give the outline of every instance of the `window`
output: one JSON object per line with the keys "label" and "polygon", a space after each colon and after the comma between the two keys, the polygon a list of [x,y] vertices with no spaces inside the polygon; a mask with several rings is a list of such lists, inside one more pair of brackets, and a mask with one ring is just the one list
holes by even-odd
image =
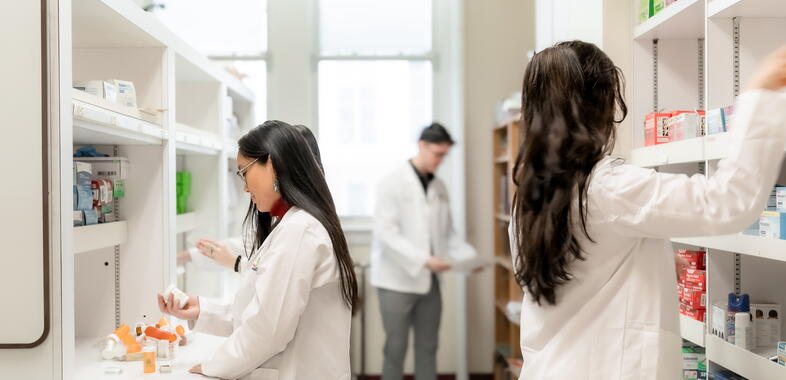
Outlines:
{"label": "window", "polygon": [[344,217],[366,217],[372,215],[376,185],[381,178],[414,154],[419,130],[432,121],[433,103],[432,2],[420,0],[319,0],[318,120],[320,145],[328,182],[334,197],[339,214]]}
{"label": "window", "polygon": [[256,94],[254,114],[258,125],[266,119],[267,71],[267,62],[268,20],[266,0],[238,0],[226,1],[204,0],[159,0],[156,7],[151,10],[164,23],[188,43],[220,65],[240,74],[242,82]]}

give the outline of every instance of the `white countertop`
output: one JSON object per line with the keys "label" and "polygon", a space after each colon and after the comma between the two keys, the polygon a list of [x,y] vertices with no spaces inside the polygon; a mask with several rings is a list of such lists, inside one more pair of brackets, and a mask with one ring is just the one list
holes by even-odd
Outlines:
{"label": "white countertop", "polygon": [[[163,360],[157,360],[157,373],[144,374],[142,361],[125,362],[113,360],[103,360],[100,354],[103,344],[103,338],[77,338],[76,347],[76,359],[77,365],[74,378],[78,380],[88,379],[141,380],[170,379],[168,380],[207,379],[203,376],[188,373],[189,368],[201,363],[227,338],[194,333],[191,342],[183,347],[179,347],[179,352],[171,362],[172,368],[171,373],[158,373],[158,366]],[[122,369],[122,373],[117,375],[104,373],[107,367],[117,367]]]}

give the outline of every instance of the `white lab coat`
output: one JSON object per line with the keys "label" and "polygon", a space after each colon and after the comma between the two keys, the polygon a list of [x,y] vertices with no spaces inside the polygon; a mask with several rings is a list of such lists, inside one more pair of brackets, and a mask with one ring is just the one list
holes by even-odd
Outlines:
{"label": "white lab coat", "polygon": [[588,188],[588,232],[595,243],[579,239],[587,260],[573,262],[569,268],[575,279],[557,289],[557,304],[538,306],[525,292],[521,317],[521,342],[524,364],[520,379],[534,380],[582,379],[671,380],[681,378],[681,362],[677,291],[673,248],[668,238],[736,233],[750,225],[762,210],[776,180],[786,144],[786,99],[782,93],[756,91],[740,95],[735,111],[732,140],[727,159],[721,160],[715,173],[708,178],[702,175],[665,174],[628,165],[608,157],[597,165]]}
{"label": "white lab coat", "polygon": [[406,163],[381,180],[378,187],[374,219],[372,251],[370,270],[370,282],[375,287],[407,293],[426,294],[431,287],[432,273],[425,267],[425,263],[430,256],[432,245],[434,254],[448,261],[463,261],[475,256],[475,250],[458,235],[453,225],[447,188],[440,179],[435,178],[429,183],[427,195],[418,177],[410,163]]}
{"label": "white lab coat", "polygon": [[[240,287],[232,304],[226,305],[214,300],[200,297],[200,314],[194,326],[195,331],[229,337],[201,367],[206,376],[230,379],[263,380],[275,380],[350,379],[350,341],[351,311],[343,302],[338,264],[327,231],[315,218],[303,210],[293,207],[286,214],[242,270]],[[255,262],[259,268],[255,271],[250,268]]]}

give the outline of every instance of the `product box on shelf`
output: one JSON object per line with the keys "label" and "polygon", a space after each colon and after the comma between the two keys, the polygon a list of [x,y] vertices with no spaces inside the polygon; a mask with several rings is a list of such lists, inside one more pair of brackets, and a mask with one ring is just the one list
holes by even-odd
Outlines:
{"label": "product box on shelf", "polygon": [[781,339],[781,305],[777,304],[750,304],[750,312],[753,317],[754,342],[756,342],[756,346],[768,348],[774,347]]}
{"label": "product box on shelf", "polygon": [[667,143],[671,141],[669,137],[666,125],[666,120],[671,117],[671,113],[650,113],[645,118],[645,146],[652,146]]}
{"label": "product box on shelf", "polygon": [[683,371],[683,380],[706,379],[707,370],[705,349],[691,343],[685,342],[682,347]]}
{"label": "product box on shelf", "polygon": [[637,19],[638,23],[642,23],[648,20],[650,16],[650,0],[638,0],[637,5]]}
{"label": "product box on shelf", "polygon": [[706,271],[704,270],[692,268],[687,268],[685,278],[684,284],[686,289],[700,290],[701,291],[706,290]]}
{"label": "product box on shelf", "polygon": [[82,81],[75,81],[72,88],[83,91],[113,103],[116,103],[118,99],[118,89],[116,85],[110,81],[98,80],[86,80]]}
{"label": "product box on shelf", "polygon": [[685,287],[682,291],[680,300],[682,304],[683,304],[697,310],[706,309],[706,292],[702,290],[697,290]]}
{"label": "product box on shelf", "polygon": [[699,137],[704,135],[704,116],[697,112],[680,112],[666,120],[666,123],[668,134],[670,141],[677,141],[695,137]]}
{"label": "product box on shelf", "polygon": [[759,219],[759,229],[760,233],[759,236],[768,238],[779,239],[786,239],[786,213],[782,213],[774,211],[767,211],[762,213]]}
{"label": "product box on shelf", "polygon": [[650,0],[650,17],[652,17],[660,12],[665,8],[665,4],[666,0]]}
{"label": "product box on shelf", "polygon": [[780,341],[782,342],[778,342],[777,348],[778,364],[783,365],[781,366],[786,366],[786,342]]}
{"label": "product box on shelf", "polygon": [[711,308],[710,329],[710,333],[724,340],[728,339],[727,338],[726,325],[726,317],[728,304],[724,303],[714,303]]}
{"label": "product box on shelf", "polygon": [[83,158],[74,158],[75,162],[86,162],[92,164],[93,173],[93,177],[97,179],[104,179],[112,181],[113,197],[117,198],[121,198],[125,196],[125,188],[124,183],[129,174],[129,163],[127,159],[123,157],[95,157]]}
{"label": "product box on shelf", "polygon": [[120,105],[133,108],[137,108],[137,100],[135,88],[134,83],[129,81],[123,80],[115,79],[110,82],[115,85],[117,90],[117,97],[116,102]]}
{"label": "product box on shelf", "polygon": [[774,189],[775,197],[775,211],[782,212],[786,212],[786,187],[777,187]]}
{"label": "product box on shelf", "polygon": [[691,318],[698,321],[703,322],[705,321],[706,309],[695,309],[685,304],[682,303],[679,305],[681,314]]}
{"label": "product box on shelf", "polygon": [[707,253],[703,251],[699,251],[685,250],[682,249],[677,252],[678,256],[679,256],[685,260],[690,268],[701,269],[706,269],[705,258]]}

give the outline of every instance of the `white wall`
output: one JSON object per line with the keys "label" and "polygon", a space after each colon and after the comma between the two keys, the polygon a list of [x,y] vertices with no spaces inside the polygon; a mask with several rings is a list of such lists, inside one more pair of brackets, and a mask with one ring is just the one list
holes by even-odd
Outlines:
{"label": "white wall", "polygon": [[[534,0],[465,0],[465,112],[466,126],[464,138],[466,145],[466,192],[467,234],[469,242],[477,248],[481,254],[493,255],[493,187],[492,170],[493,166],[492,135],[496,103],[516,91],[520,91],[522,77],[527,59],[527,51],[534,49]],[[493,271],[488,270],[471,278],[468,285],[468,325],[472,327],[469,332],[469,373],[491,373],[493,369],[494,331],[494,308]]]}

